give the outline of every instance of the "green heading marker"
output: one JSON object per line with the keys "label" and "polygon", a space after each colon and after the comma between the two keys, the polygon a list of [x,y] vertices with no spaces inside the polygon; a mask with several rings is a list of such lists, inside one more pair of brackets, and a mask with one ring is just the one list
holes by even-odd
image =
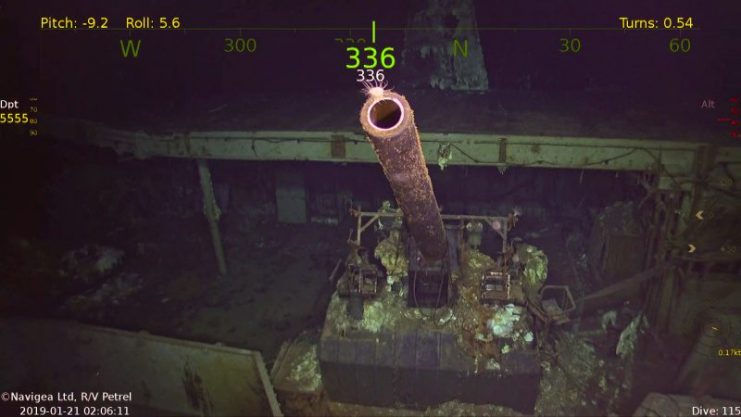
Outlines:
{"label": "green heading marker", "polygon": [[375,43],[376,39],[376,23],[374,19],[372,22],[372,43]]}

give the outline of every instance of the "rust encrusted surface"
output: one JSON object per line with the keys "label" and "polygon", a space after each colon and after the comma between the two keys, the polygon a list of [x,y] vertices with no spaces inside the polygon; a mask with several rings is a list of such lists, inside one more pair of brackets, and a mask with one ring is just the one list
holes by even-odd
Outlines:
{"label": "rust encrusted surface", "polygon": [[367,116],[370,109],[380,98],[368,97],[360,112],[360,121],[378,157],[398,203],[404,214],[405,221],[423,255],[427,260],[434,261],[442,259],[448,251],[444,228],[424,157],[412,110],[409,104],[403,96],[387,91],[380,100],[395,100],[403,106],[402,120],[397,126],[388,130],[381,130],[370,123]]}
{"label": "rust encrusted surface", "polygon": [[407,273],[409,261],[404,250],[401,234],[399,230],[392,230],[389,237],[379,242],[374,251],[374,255],[381,263],[386,271],[387,283],[392,284],[401,280]]}
{"label": "rust encrusted surface", "polygon": [[392,416],[407,416],[411,417],[442,416],[448,417],[455,416],[523,416],[525,415],[505,407],[488,404],[477,404],[465,403],[457,401],[451,401],[443,403],[435,407],[430,407],[425,410],[417,410],[406,408],[389,408],[368,406],[329,401],[329,409],[332,416],[375,416],[379,417]]}
{"label": "rust encrusted surface", "polygon": [[[478,280],[483,273],[496,265],[494,259],[475,249],[463,249],[461,256],[461,270],[452,274],[452,281],[458,285],[459,291],[457,301],[450,307],[438,309],[407,308],[405,296],[383,288],[377,297],[365,302],[363,319],[359,321],[352,320],[346,312],[347,300],[339,297],[335,292],[330,302],[324,331],[336,334],[345,334],[357,331],[375,333],[382,331],[403,331],[413,329],[447,331],[458,335],[458,343],[463,352],[473,357],[479,369],[496,369],[505,352],[521,349],[532,345],[532,322],[528,314],[511,314],[511,310],[504,306],[496,307],[484,305],[479,302],[479,289]],[[502,322],[505,318],[513,328],[508,337],[498,338],[492,335],[491,320]]]}

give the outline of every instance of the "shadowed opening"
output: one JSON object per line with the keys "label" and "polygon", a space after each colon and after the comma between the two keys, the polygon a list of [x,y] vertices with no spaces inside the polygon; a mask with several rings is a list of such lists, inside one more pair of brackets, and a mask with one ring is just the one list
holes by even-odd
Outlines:
{"label": "shadowed opening", "polygon": [[378,129],[387,130],[394,128],[400,123],[403,116],[402,105],[395,100],[389,99],[385,99],[377,102],[372,105],[369,110],[369,122]]}

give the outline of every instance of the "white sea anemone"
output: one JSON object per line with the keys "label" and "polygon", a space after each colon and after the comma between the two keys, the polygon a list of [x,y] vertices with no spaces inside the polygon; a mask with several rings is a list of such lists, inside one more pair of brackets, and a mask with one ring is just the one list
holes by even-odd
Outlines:
{"label": "white sea anemone", "polygon": [[387,87],[388,83],[384,81],[363,81],[362,83],[364,88],[362,90],[365,95],[372,98],[379,99],[383,97]]}

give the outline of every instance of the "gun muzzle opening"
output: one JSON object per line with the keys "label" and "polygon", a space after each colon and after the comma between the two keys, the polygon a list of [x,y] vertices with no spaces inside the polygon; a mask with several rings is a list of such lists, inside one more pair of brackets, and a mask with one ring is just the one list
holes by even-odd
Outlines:
{"label": "gun muzzle opening", "polygon": [[393,129],[400,125],[404,118],[404,108],[401,102],[395,98],[384,98],[370,105],[368,109],[368,122],[376,129],[385,131]]}

